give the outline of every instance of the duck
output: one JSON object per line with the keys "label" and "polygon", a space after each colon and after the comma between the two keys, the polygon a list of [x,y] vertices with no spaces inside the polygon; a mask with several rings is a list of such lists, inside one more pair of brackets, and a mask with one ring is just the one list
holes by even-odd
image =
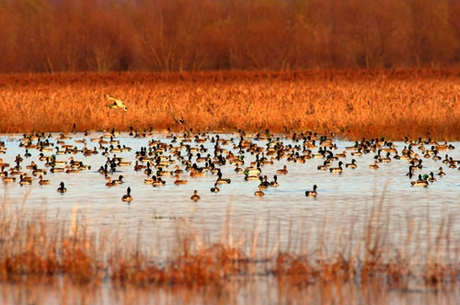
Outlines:
{"label": "duck", "polygon": [[105,185],[108,187],[116,186],[117,185],[110,177],[106,177],[106,179],[107,181]]}
{"label": "duck", "polygon": [[176,174],[182,174],[185,172],[181,169],[180,169],[179,165],[175,165],[174,168],[174,169],[173,173]]}
{"label": "duck", "polygon": [[217,193],[220,192],[220,188],[219,190],[218,185],[216,182],[214,185],[214,187],[213,187],[209,190],[213,193]]}
{"label": "duck", "polygon": [[181,175],[177,174],[176,173],[175,178],[174,184],[178,185],[181,184],[188,184],[188,180],[182,179],[180,179],[180,176]]}
{"label": "duck", "polygon": [[429,183],[427,180],[428,175],[424,175],[423,179],[421,173],[418,177],[418,179],[414,181],[411,181],[411,185],[414,186],[419,186],[426,187],[430,184]]}
{"label": "duck", "polygon": [[26,149],[24,155],[24,157],[28,157],[27,158],[32,156],[30,152],[29,153],[28,149]]}
{"label": "duck", "polygon": [[10,168],[9,171],[10,171],[10,175],[20,175],[24,173],[19,169],[16,167],[12,168]]}
{"label": "duck", "polygon": [[117,184],[121,184],[125,182],[123,181],[124,177],[123,175],[119,175],[118,179],[116,179],[112,180],[112,183]]}
{"label": "duck", "polygon": [[413,172],[410,166],[409,169],[409,170],[406,174],[407,177],[408,175],[409,179],[411,179],[413,175]]}
{"label": "duck", "polygon": [[346,151],[341,152],[343,153],[337,153],[336,152],[335,157],[340,158],[346,158]]}
{"label": "duck", "polygon": [[391,162],[390,153],[391,152],[387,152],[386,157],[379,157],[378,159],[380,163],[389,163]]}
{"label": "duck", "polygon": [[447,174],[443,171],[443,167],[439,167],[439,172],[436,174],[439,175],[441,177],[443,177]]}
{"label": "duck", "polygon": [[128,110],[128,109],[124,102],[119,99],[117,99],[109,95],[107,95],[107,98],[112,101],[114,102],[108,106],[111,109],[123,109],[126,113]]}
{"label": "duck", "polygon": [[261,173],[261,169],[258,167],[247,167],[244,171],[243,173],[246,175],[250,176],[254,176],[259,177],[257,176]]}
{"label": "duck", "polygon": [[216,179],[216,183],[221,184],[229,184],[231,183],[231,179],[226,178],[222,178],[222,172],[219,170],[217,174],[218,176],[217,181]]}
{"label": "duck", "polygon": [[48,180],[43,179],[43,176],[40,175],[39,178],[39,184],[41,185],[45,185],[50,184],[50,181]]}
{"label": "duck", "polygon": [[19,184],[22,185],[31,185],[32,183],[33,178],[31,177],[26,176],[25,173],[23,176],[21,173],[20,178]]}
{"label": "duck", "polygon": [[311,191],[306,191],[305,194],[307,197],[316,197],[317,195],[317,185],[315,185],[317,184],[313,185],[313,190]]}
{"label": "duck", "polygon": [[[145,168],[148,166],[139,164],[139,161],[136,161],[134,166],[134,170],[137,171],[139,171],[143,169],[147,169]],[[150,164],[149,162],[146,164]]]}
{"label": "duck", "polygon": [[39,161],[46,161],[52,156],[47,156],[42,153],[40,153],[39,156]]}
{"label": "duck", "polygon": [[7,183],[14,182],[16,181],[16,177],[14,177],[8,176],[8,172],[6,171],[4,171],[3,182]]}
{"label": "duck", "polygon": [[327,160],[323,162],[323,164],[318,165],[317,168],[319,170],[327,170],[328,168],[328,162]]}
{"label": "duck", "polygon": [[259,190],[254,192],[254,195],[257,196],[264,196],[265,194],[262,190],[263,188],[260,184],[259,186]]}
{"label": "duck", "polygon": [[62,167],[55,167],[54,164],[50,170],[50,172],[54,173],[61,172],[65,172],[66,169]]}
{"label": "duck", "polygon": [[196,190],[194,190],[194,194],[190,197],[190,199],[196,202],[197,201],[201,199],[199,195],[198,196],[198,191]]}
{"label": "duck", "polygon": [[442,162],[444,164],[449,164],[451,161],[451,157],[450,159],[447,153],[445,156],[445,157]]}
{"label": "duck", "polygon": [[347,163],[346,166],[348,168],[354,169],[357,168],[356,160],[354,158],[353,160],[352,158],[351,163]]}
{"label": "duck", "polygon": [[288,172],[287,167],[285,164],[282,169],[279,169],[275,172],[278,174],[287,174]]}
{"label": "duck", "polygon": [[150,178],[145,178],[144,180],[144,184],[153,184],[154,180],[151,176]]}
{"label": "duck", "polygon": [[130,203],[132,200],[133,199],[131,195],[131,188],[129,187],[127,188],[127,192],[126,194],[122,196],[122,201]]}
{"label": "duck", "polygon": [[112,143],[109,147],[109,152],[112,153],[121,153],[121,149],[119,145],[116,147],[113,146],[112,144],[113,144],[111,140],[110,143]]}
{"label": "duck", "polygon": [[152,186],[155,187],[163,186],[167,183],[160,178],[162,177],[159,177],[153,176],[154,182],[153,180]]}
{"label": "duck", "polygon": [[89,170],[91,169],[91,165],[88,165],[84,164],[81,162],[78,168],[80,170]]}
{"label": "duck", "polygon": [[432,172],[430,172],[428,179],[429,182],[431,183],[436,182],[437,179],[434,177],[434,173]]}
{"label": "duck", "polygon": [[35,162],[34,161],[30,161],[32,162],[28,165],[26,165],[26,169],[31,170],[32,170],[37,166]]}
{"label": "duck", "polygon": [[132,161],[131,163],[131,161],[119,160],[119,163],[118,161],[117,166],[131,166]]}
{"label": "duck", "polygon": [[45,174],[48,172],[44,169],[39,169],[35,163],[33,166],[33,169],[32,174],[35,176],[40,175],[40,176]]}
{"label": "duck", "polygon": [[343,164],[341,160],[340,162],[339,160],[338,167],[333,168],[329,168],[329,171],[332,173],[342,173],[343,169],[342,171],[342,164]]}
{"label": "duck", "polygon": [[438,155],[437,151],[435,151],[433,156],[432,159],[432,160],[436,161],[440,161],[442,158],[439,156]]}
{"label": "duck", "polygon": [[[82,140],[79,141],[83,141],[83,149],[80,150],[76,148],[76,152],[74,153],[83,153],[84,156],[91,156],[95,154],[98,154],[97,148],[94,145],[93,149],[89,149],[87,146],[86,141],[86,139]],[[75,142],[76,144],[78,140],[75,140]]]}
{"label": "duck", "polygon": [[259,188],[265,189],[269,187],[270,185],[270,184],[267,180],[267,176],[261,177],[263,176],[259,176],[260,184],[259,183]]}
{"label": "duck", "polygon": [[60,150],[59,147],[54,148],[56,149],[56,150],[55,154],[58,155],[64,155],[65,153],[65,151],[64,150]]}
{"label": "duck", "polygon": [[67,174],[78,173],[80,172],[80,169],[78,168],[72,168],[72,167],[68,165],[65,167],[65,171]]}
{"label": "duck", "polygon": [[374,164],[369,165],[370,170],[371,169],[375,169],[375,170],[379,168],[378,162],[379,163],[376,159],[374,162]]}
{"label": "duck", "polygon": [[259,176],[255,175],[250,175],[245,173],[245,177],[244,180],[246,181],[259,180]]}
{"label": "duck", "polygon": [[204,177],[206,176],[206,172],[198,169],[199,170],[195,169],[192,169],[190,172],[190,176],[193,177]]}
{"label": "duck", "polygon": [[410,162],[412,170],[419,170],[423,168],[423,161],[422,159],[416,160],[417,159],[412,159]]}
{"label": "duck", "polygon": [[278,187],[279,185],[278,181],[277,180],[277,175],[274,175],[273,177],[273,181],[270,182],[270,186],[274,187]]}
{"label": "duck", "polygon": [[10,164],[9,163],[5,163],[1,157],[0,159],[0,165],[3,169],[2,170],[5,168],[10,166]]}
{"label": "duck", "polygon": [[64,182],[60,182],[60,186],[57,188],[57,192],[62,193],[63,193],[67,192],[67,188],[66,190]]}
{"label": "duck", "polygon": [[150,167],[150,162],[147,162],[147,166],[144,171],[144,174],[148,176],[150,176],[153,172],[153,171]]}
{"label": "duck", "polygon": [[51,164],[49,165],[62,166],[66,165],[67,161],[63,160],[57,160],[55,155],[52,155],[51,158],[48,158],[47,161]]}

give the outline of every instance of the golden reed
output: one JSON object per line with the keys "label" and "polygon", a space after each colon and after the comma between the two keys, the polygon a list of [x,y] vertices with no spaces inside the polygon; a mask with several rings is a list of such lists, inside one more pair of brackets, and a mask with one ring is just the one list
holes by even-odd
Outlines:
{"label": "golden reed", "polygon": [[[255,132],[269,130],[273,132],[287,133],[312,131],[333,133],[340,137],[357,140],[363,137],[386,137],[394,140],[429,136],[438,140],[457,140],[460,127],[460,110],[458,106],[460,91],[459,70],[412,70],[304,71],[274,72],[255,71],[251,72],[236,71],[226,72],[166,73],[92,73],[58,74],[0,75],[0,133],[56,132],[113,129],[122,130],[187,131],[213,131],[220,132],[241,130]],[[127,112],[120,109],[110,109],[107,94],[123,100],[128,108]]]}

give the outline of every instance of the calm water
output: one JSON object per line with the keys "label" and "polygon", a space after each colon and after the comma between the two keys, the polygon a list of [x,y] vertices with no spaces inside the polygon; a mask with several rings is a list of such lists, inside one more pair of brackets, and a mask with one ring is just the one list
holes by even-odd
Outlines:
{"label": "calm water", "polygon": [[343,285],[339,288],[333,287],[327,290],[323,287],[311,286],[301,290],[292,289],[280,290],[276,289],[278,284],[276,279],[263,278],[257,281],[250,281],[244,284],[230,283],[224,292],[217,294],[204,290],[192,290],[181,287],[175,287],[159,288],[155,287],[143,288],[114,288],[109,286],[97,287],[76,287],[66,283],[61,283],[55,287],[48,285],[36,287],[24,287],[12,290],[3,289],[0,300],[4,304],[138,304],[223,304],[342,304],[427,304],[458,304],[459,291],[428,289],[418,287],[408,290],[384,290],[375,285],[368,285],[362,286],[350,284]]}
{"label": "calm water", "polygon": [[[415,177],[408,178],[409,160],[395,160],[392,152],[390,163],[379,163],[379,170],[370,169],[377,151],[353,157],[347,148],[355,142],[333,139],[337,147],[331,151],[335,154],[346,151],[346,157],[333,162],[333,167],[338,167],[338,162],[349,163],[354,158],[358,166],[355,170],[344,167],[341,174],[316,169],[324,162],[325,158],[313,158],[301,163],[284,158],[262,166],[262,173],[271,181],[277,170],[287,166],[288,174],[277,174],[279,186],[266,188],[264,197],[255,197],[259,181],[245,181],[243,174],[235,172],[235,165],[228,163],[220,166],[223,178],[231,179],[231,183],[219,185],[220,193],[210,193],[217,176],[209,171],[204,177],[191,177],[177,156],[170,157],[175,163],[164,167],[164,171],[172,171],[176,165],[185,172],[179,178],[188,180],[188,184],[174,185],[175,176],[162,176],[166,183],[162,188],[143,183],[147,176],[143,169],[135,172],[136,153],[153,140],[179,148],[181,139],[176,140],[168,134],[154,133],[138,139],[124,132],[112,138],[122,146],[130,147],[132,151],[111,153],[104,157],[98,143],[91,140],[105,135],[95,132],[86,136],[82,133],[68,134],[70,138],[62,141],[81,150],[85,145],[77,141],[85,139],[89,149],[97,148],[99,154],[85,157],[82,153],[57,155],[55,159],[65,161],[69,166],[71,157],[92,167],[77,173],[54,173],[48,172],[43,178],[50,180],[50,185],[39,185],[37,175],[31,185],[20,185],[18,175],[16,183],[0,183],[0,191],[7,211],[19,210],[25,218],[43,215],[51,219],[70,220],[75,214],[83,218],[92,230],[116,230],[135,241],[140,232],[143,247],[152,251],[154,255],[167,257],[171,242],[177,239],[177,219],[184,219],[193,232],[208,242],[220,241],[222,231],[229,220],[235,241],[250,237],[256,229],[260,232],[258,247],[260,256],[274,249],[316,249],[318,238],[326,242],[331,252],[343,238],[358,243],[373,209],[381,206],[380,214],[388,231],[387,238],[396,245],[401,244],[407,236],[407,226],[411,220],[421,225],[418,229],[421,234],[435,234],[435,227],[449,215],[456,217],[459,212],[460,171],[440,161],[425,157],[416,144],[413,149],[423,161],[423,169],[414,171]],[[56,145],[63,151],[62,144],[57,144],[60,134],[52,134],[48,141],[53,144],[51,152],[41,152],[36,149],[29,149],[30,157],[26,157],[24,147],[20,147],[22,135],[2,134],[0,140],[5,142],[5,149],[0,157],[13,168],[17,154],[23,158],[22,169],[30,175],[32,171],[24,168],[34,160],[39,168],[45,168],[46,161],[39,161],[39,153],[49,156],[56,153]],[[205,134],[209,139],[206,143],[188,142],[182,144],[198,149],[200,145],[209,150],[200,154],[214,156],[212,138],[228,139],[228,143],[219,143],[220,149],[238,154],[234,146],[241,137],[237,134]],[[106,177],[97,170],[115,155],[131,162],[130,166],[119,166],[109,176],[115,180],[122,174],[124,183],[113,187],[106,186]],[[410,182],[417,179],[418,174],[428,174],[434,172],[437,181],[426,187],[413,187]],[[460,159],[460,143],[450,143],[456,148],[438,153],[444,159],[446,154],[455,160]],[[302,145],[302,141],[296,142],[281,135],[275,135],[284,146]],[[239,154],[245,155],[243,169],[256,159],[256,155],[245,150]],[[248,134],[245,138],[262,147],[267,147],[269,140],[258,140]],[[310,198],[305,196],[305,190],[311,190],[315,183],[318,187],[318,197]],[[130,186],[133,201],[129,204],[120,200]],[[62,194],[55,191],[62,180],[68,191]],[[202,199],[195,203],[189,200],[195,189]],[[460,236],[460,225],[454,224],[451,229],[453,236]],[[193,152],[190,161],[204,167],[205,162],[196,162],[197,152]],[[406,143],[394,142],[400,155]],[[446,174],[443,178],[437,175],[439,167],[443,167]],[[179,152],[187,159],[187,151],[184,146]],[[159,154],[171,156],[170,150]],[[311,148],[312,153],[317,153],[319,148]],[[425,238],[416,241],[424,245]],[[355,232],[348,232],[353,225]]]}
{"label": "calm water", "polygon": [[[174,185],[175,176],[162,176],[166,183],[162,188],[144,184],[144,170],[134,172],[135,152],[148,145],[150,140],[158,140],[169,145],[180,146],[179,139],[174,144],[172,138],[165,134],[153,134],[145,138],[135,138],[123,133],[115,138],[120,144],[131,148],[131,152],[111,153],[105,157],[101,153],[86,158],[81,153],[57,155],[57,159],[69,163],[70,157],[92,167],[91,169],[74,173],[51,173],[43,161],[38,160],[40,151],[29,148],[30,157],[24,157],[25,150],[20,144],[21,135],[0,135],[0,139],[5,142],[6,152],[0,156],[12,168],[15,164],[15,157],[20,154],[23,158],[22,166],[25,173],[32,173],[24,167],[34,161],[41,168],[48,170],[44,178],[50,180],[50,185],[38,185],[38,175],[31,185],[19,185],[19,175],[15,183],[0,184],[0,189],[10,208],[23,208],[23,213],[32,215],[45,209],[50,217],[58,216],[67,219],[77,210],[93,225],[125,227],[131,229],[141,226],[147,237],[161,228],[162,237],[166,235],[162,223],[170,223],[169,219],[182,217],[205,226],[211,231],[220,230],[230,210],[233,222],[238,223],[238,228],[253,228],[258,221],[313,223],[325,217],[334,223],[348,223],[354,219],[364,217],[371,207],[383,200],[385,204],[384,211],[390,211],[393,217],[405,217],[409,213],[415,217],[428,217],[436,218],[449,212],[457,212],[460,186],[460,171],[438,161],[423,157],[422,152],[416,147],[412,148],[423,161],[423,168],[410,179],[406,176],[409,166],[408,160],[393,160],[389,163],[380,163],[377,170],[368,169],[377,153],[368,153],[356,158],[349,150],[345,159],[339,159],[345,164],[355,159],[358,166],[355,170],[344,167],[342,175],[316,169],[325,159],[313,158],[302,164],[283,158],[260,168],[270,182],[277,171],[287,165],[288,175],[277,174],[279,186],[266,189],[263,197],[253,196],[258,189],[259,181],[244,181],[244,174],[234,172],[235,166],[228,162],[220,167],[224,178],[231,179],[231,183],[220,185],[220,193],[211,193],[210,188],[214,186],[216,175],[208,171],[205,177],[191,177],[186,170],[179,178],[188,180],[188,184]],[[106,178],[96,171],[115,155],[133,163],[129,166],[118,166],[115,173],[108,175],[114,180],[122,174],[124,183],[113,187],[106,187]],[[101,137],[103,133],[93,133],[87,136],[83,134],[73,134],[64,143],[82,149],[84,144],[74,142],[86,138],[88,149],[100,146],[90,139]],[[411,186],[410,181],[416,179],[419,173],[426,174],[434,171],[437,181],[426,188]],[[331,150],[335,153],[346,151],[346,147],[354,146],[353,142],[336,140],[337,149]],[[200,155],[212,154],[214,142],[196,143],[192,141],[185,144],[195,147],[202,145],[210,150]],[[304,191],[312,189],[314,183],[318,186],[318,198],[307,198]],[[130,205],[120,200],[129,185],[133,199]],[[447,154],[455,160],[460,158],[459,148],[439,153],[443,157]],[[256,155],[245,151],[243,168],[256,159]],[[255,140],[248,135],[247,139],[262,147],[266,147],[268,140]],[[176,165],[185,170],[185,165],[177,161],[163,170],[172,171]],[[190,200],[194,190],[198,190],[201,200],[196,203]],[[62,180],[68,191],[61,195],[56,190]],[[298,145],[303,143],[277,137],[286,145]],[[220,139],[234,139],[234,143],[238,143],[239,136],[223,134]],[[227,145],[219,144],[221,148],[236,153],[232,142]],[[59,133],[48,139],[56,148]],[[442,178],[436,175],[441,165],[447,174]],[[401,142],[394,142],[399,152],[407,145]],[[49,157],[56,152],[41,152]],[[192,162],[196,161],[196,152],[193,152]],[[182,156],[186,155],[186,149],[181,149]],[[460,147],[460,143],[450,143],[456,147]],[[338,167],[338,161],[334,161],[333,167]],[[209,133],[210,138],[217,136]],[[318,149],[311,149],[315,154]],[[170,152],[163,152],[166,157]],[[206,165],[202,161],[199,166]]]}

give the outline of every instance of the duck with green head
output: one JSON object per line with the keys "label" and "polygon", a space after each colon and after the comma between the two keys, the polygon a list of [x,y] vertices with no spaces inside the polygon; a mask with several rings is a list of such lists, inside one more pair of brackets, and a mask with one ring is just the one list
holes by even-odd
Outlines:
{"label": "duck with green head", "polygon": [[413,186],[422,187],[426,187],[430,184],[429,183],[427,179],[428,179],[428,175],[423,175],[423,178],[421,174],[418,177],[418,179],[414,181],[411,181],[411,185]]}

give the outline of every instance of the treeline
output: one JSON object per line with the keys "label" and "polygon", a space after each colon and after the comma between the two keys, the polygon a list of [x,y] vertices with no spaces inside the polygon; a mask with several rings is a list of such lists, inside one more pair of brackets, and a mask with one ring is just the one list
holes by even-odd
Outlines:
{"label": "treeline", "polygon": [[241,69],[246,70],[272,70],[341,68],[361,68],[460,67],[460,1],[455,0],[211,0],[4,0],[0,2],[0,73],[33,72],[122,71],[185,71]]}

